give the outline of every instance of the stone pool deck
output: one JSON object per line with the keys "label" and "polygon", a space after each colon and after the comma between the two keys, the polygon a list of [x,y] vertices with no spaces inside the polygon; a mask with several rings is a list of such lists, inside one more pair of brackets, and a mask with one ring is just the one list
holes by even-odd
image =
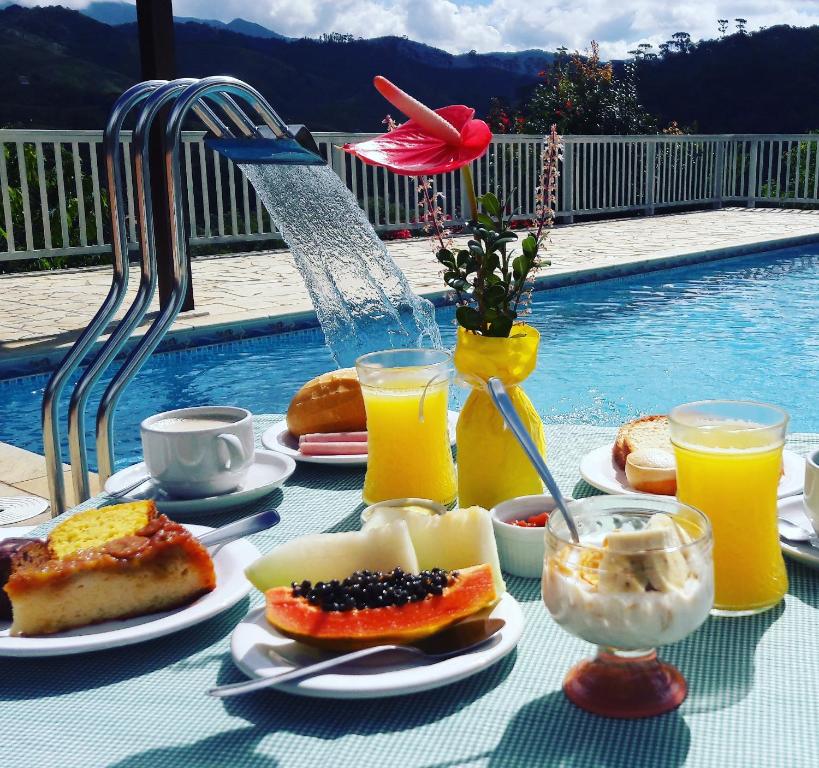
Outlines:
{"label": "stone pool deck", "polygon": [[[555,227],[547,255],[552,263],[537,280],[540,288],[604,278],[819,240],[819,211],[727,208],[686,213],[579,223]],[[195,258],[192,265],[196,310],[180,315],[169,334],[169,342],[184,345],[257,333],[287,330],[316,324],[309,298],[287,250]],[[48,368],[61,358],[95,312],[110,286],[110,268],[0,275],[0,377]],[[43,457],[0,443],[0,497],[25,493],[47,496]],[[427,239],[388,242],[389,250],[417,292],[443,302],[438,268]],[[143,332],[159,308],[156,303],[142,327]],[[127,307],[136,288],[135,278],[123,306]]]}
{"label": "stone pool deck", "polygon": [[[690,261],[710,259],[819,240],[819,211],[729,208],[696,212],[580,223],[555,227],[547,255],[553,264],[537,278],[540,287],[611,277]],[[169,333],[169,342],[184,345],[254,333],[282,331],[316,324],[306,290],[287,250],[194,258],[192,268],[196,310],[181,314]],[[0,275],[0,376],[46,369],[59,360],[96,311],[110,285],[110,267]],[[417,292],[443,302],[445,296],[429,240],[419,239],[388,242],[389,250]],[[135,275],[119,316],[124,314],[139,280]],[[141,328],[143,332],[158,311],[157,300]],[[466,237],[457,237],[456,244],[465,242]]]}

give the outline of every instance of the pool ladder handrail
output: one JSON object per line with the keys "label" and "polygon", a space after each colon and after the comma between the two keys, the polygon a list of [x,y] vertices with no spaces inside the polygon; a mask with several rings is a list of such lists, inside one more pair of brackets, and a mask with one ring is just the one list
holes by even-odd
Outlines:
{"label": "pool ladder handrail", "polygon": [[[153,213],[145,192],[150,189],[149,148],[149,133],[152,121],[144,121],[147,107],[141,111],[133,136],[135,175],[136,210],[141,254],[141,274],[137,293],[129,309],[78,380],[70,400],[68,415],[68,433],[73,485],[77,501],[84,501],[91,496],[87,459],[87,450],[85,436],[85,412],[92,389],[142,321],[155,294],[157,277]],[[107,165],[110,198],[116,205],[116,210],[112,209],[112,248],[120,248],[127,255],[127,232],[125,226],[121,157],[113,157],[113,165]],[[189,77],[171,82],[158,81],[158,86],[147,93],[145,97],[159,90],[170,97],[195,81]],[[196,106],[199,116],[224,130],[229,130],[205,104]]]}
{"label": "pool ladder handrail", "polygon": [[232,77],[217,76],[198,80],[182,79],[171,82],[153,81],[138,84],[121,96],[115,105],[105,135],[110,134],[106,157],[111,204],[115,263],[112,289],[97,314],[52,377],[43,400],[43,426],[52,517],[66,509],[57,409],[61,393],[67,381],[112,318],[127,291],[128,273],[119,136],[124,118],[136,104],[145,99],[134,134],[142,269],[140,287],[131,307],[78,382],[78,388],[72,395],[69,413],[72,472],[78,501],[84,501],[90,494],[84,433],[84,412],[91,389],[124,346],[145,315],[156,287],[156,268],[150,184],[148,136],[154,120],[164,105],[175,101],[164,129],[164,156],[168,174],[167,191],[171,214],[173,277],[170,296],[140,341],[136,344],[104,392],[96,418],[96,439],[100,481],[104,483],[114,471],[113,416],[122,392],[161,341],[181,309],[187,289],[185,215],[179,203],[182,197],[180,154],[182,123],[192,110],[217,137],[233,137],[229,128],[203,100],[210,99],[247,138],[265,138],[264,134],[244,112],[233,97],[238,97],[256,112],[275,138],[294,138],[286,125],[256,89]]}
{"label": "pool ladder handrail", "polygon": [[121,173],[121,151],[120,136],[124,120],[136,105],[164,83],[164,81],[146,81],[133,86],[120,96],[113,108],[104,132],[103,144],[112,222],[112,243],[113,265],[112,283],[107,295],[99,309],[50,378],[45,388],[42,403],[43,439],[52,515],[62,513],[66,505],[59,423],[59,400],[69,379],[107,326],[121,304],[127,290],[129,275],[128,249],[126,235]]}

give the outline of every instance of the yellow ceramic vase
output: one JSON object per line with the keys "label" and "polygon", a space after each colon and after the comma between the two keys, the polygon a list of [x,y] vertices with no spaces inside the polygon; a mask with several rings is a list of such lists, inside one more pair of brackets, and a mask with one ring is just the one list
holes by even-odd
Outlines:
{"label": "yellow ceramic vase", "polygon": [[[457,453],[459,505],[463,507],[475,505],[490,508],[503,501],[517,496],[543,493],[542,482],[512,433],[506,428],[502,417],[485,391],[476,385],[472,390],[461,412],[457,426]],[[509,338],[484,337],[459,327],[454,359],[456,369],[467,382],[486,381],[493,376],[502,380],[517,412],[545,459],[546,445],[542,422],[530,400],[519,385],[530,375],[536,365],[539,334],[537,330],[527,325],[515,325]]]}

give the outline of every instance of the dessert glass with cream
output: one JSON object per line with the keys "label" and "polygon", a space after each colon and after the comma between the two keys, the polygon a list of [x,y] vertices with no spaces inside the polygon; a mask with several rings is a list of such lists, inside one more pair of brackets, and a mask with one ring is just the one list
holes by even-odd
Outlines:
{"label": "dessert glass with cream", "polygon": [[545,553],[542,586],[543,599],[554,620],[568,632],[599,647],[595,658],[582,661],[569,671],[562,688],[573,704],[600,715],[623,718],[654,716],[678,707],[687,694],[687,684],[678,669],[657,659],[656,647],[676,642],[691,634],[706,620],[713,604],[714,592],[711,526],[703,513],[668,497],[601,496],[570,502],[569,507],[579,531],[580,542],[573,542],[561,515],[550,515],[545,531]]}

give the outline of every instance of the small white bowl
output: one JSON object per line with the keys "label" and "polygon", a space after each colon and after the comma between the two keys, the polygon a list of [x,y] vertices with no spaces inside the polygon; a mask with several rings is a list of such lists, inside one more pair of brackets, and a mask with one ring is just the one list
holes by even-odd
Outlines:
{"label": "small white bowl", "polygon": [[430,510],[432,514],[443,514],[448,510],[445,506],[437,502],[428,499],[416,498],[399,498],[378,502],[367,507],[361,512],[361,524],[364,525],[370,518],[376,509],[384,507],[404,507],[413,506],[422,507]]}
{"label": "small white bowl", "polygon": [[513,525],[508,521],[523,519],[544,512],[552,512],[557,508],[554,499],[549,495],[543,494],[517,497],[498,504],[490,511],[502,569],[510,574],[526,578],[541,578],[545,551],[545,527],[525,527]]}

